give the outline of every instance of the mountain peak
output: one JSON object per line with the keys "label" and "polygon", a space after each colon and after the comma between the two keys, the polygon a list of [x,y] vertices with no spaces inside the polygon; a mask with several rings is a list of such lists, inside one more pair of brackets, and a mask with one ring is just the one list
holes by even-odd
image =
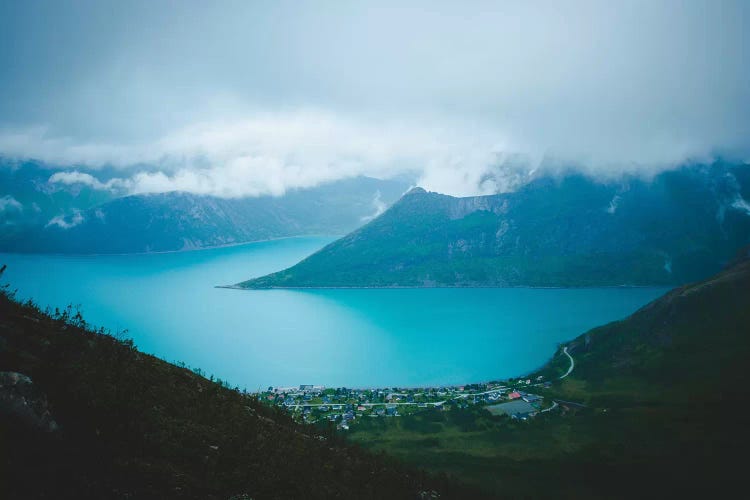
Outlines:
{"label": "mountain peak", "polygon": [[[373,222],[340,239],[291,268],[241,284],[250,288],[289,287],[575,286],[665,285],[694,282],[721,269],[740,247],[750,243],[750,223],[742,213],[728,213],[723,223],[716,218],[716,206],[723,201],[707,186],[723,174],[696,175],[693,167],[661,174],[651,181],[631,180],[627,191],[583,177],[568,177],[564,183],[551,176],[511,193],[458,198],[413,187],[400,201]],[[611,200],[618,200],[620,217],[613,217]],[[732,169],[739,174],[743,166]]]}
{"label": "mountain peak", "polygon": [[407,191],[404,196],[408,195],[419,194],[426,194],[427,192],[426,190],[421,187],[417,186],[416,186]]}

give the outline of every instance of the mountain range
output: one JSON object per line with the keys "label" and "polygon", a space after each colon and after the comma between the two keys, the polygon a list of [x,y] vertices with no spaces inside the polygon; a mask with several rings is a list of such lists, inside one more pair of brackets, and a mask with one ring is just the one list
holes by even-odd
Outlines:
{"label": "mountain range", "polygon": [[0,210],[0,225],[4,228],[0,238],[0,251],[48,253],[131,253],[184,250],[302,235],[341,235],[353,230],[377,215],[402,195],[410,187],[407,182],[399,180],[381,180],[364,177],[349,178],[305,189],[290,190],[281,196],[226,198],[178,192],[116,196],[104,189],[93,189],[85,184],[63,185],[48,182],[52,172],[35,165],[27,165],[13,171],[0,169],[15,191],[4,195],[8,201],[4,210]]}
{"label": "mountain range", "polygon": [[688,165],[647,179],[633,175],[603,182],[576,172],[538,176],[514,192],[493,195],[458,198],[414,188],[382,215],[288,269],[238,284],[248,288],[304,287],[450,287],[473,286],[567,286],[671,285],[697,280],[716,272],[750,239],[750,165],[717,162],[709,165]]}

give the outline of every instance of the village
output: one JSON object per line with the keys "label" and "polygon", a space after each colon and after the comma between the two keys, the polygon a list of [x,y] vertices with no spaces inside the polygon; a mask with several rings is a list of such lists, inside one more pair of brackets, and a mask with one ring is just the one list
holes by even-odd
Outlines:
{"label": "village", "polygon": [[258,392],[257,397],[266,404],[278,406],[288,411],[296,418],[307,423],[333,422],[339,430],[346,431],[360,419],[369,418],[390,418],[413,414],[430,409],[445,410],[465,409],[473,405],[482,405],[494,415],[505,415],[515,419],[525,420],[533,417],[539,413],[549,411],[557,407],[557,403],[527,391],[537,388],[548,388],[550,383],[539,376],[535,379],[524,379],[452,386],[412,388],[369,388],[365,389],[331,388],[315,385],[302,385],[291,387],[268,387],[266,391]]}

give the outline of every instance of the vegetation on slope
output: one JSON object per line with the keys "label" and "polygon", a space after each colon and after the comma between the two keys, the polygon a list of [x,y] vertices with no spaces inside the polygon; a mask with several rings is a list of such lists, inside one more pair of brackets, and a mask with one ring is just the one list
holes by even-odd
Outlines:
{"label": "vegetation on slope", "polygon": [[257,499],[322,498],[421,498],[420,493],[437,491],[441,498],[475,497],[474,492],[366,452],[327,433],[295,422],[283,412],[264,406],[245,393],[137,351],[132,342],[91,330],[80,315],[70,310],[45,314],[31,304],[18,304],[4,290],[0,297],[0,498],[189,498],[204,499],[253,498]]}
{"label": "vegetation on slope", "polygon": [[634,178],[607,185],[580,175],[539,178],[515,192],[490,196],[455,198],[415,188],[377,219],[286,270],[239,284],[251,288],[298,287],[554,286],[671,285],[702,279],[720,270],[737,249],[750,243],[750,217],[741,202],[750,166],[707,165],[693,166],[660,174],[652,182]]}
{"label": "vegetation on slope", "polygon": [[[739,479],[750,441],[746,412],[750,377],[746,367],[750,352],[750,260],[745,259],[713,278],[674,290],[624,320],[593,329],[567,344],[576,362],[574,372],[548,389],[536,388],[532,391],[558,400],[580,403],[586,407],[562,403],[557,409],[524,422],[493,416],[483,409],[429,411],[417,416],[363,422],[352,428],[350,439],[374,450],[380,450],[435,471],[451,473],[495,493],[518,497],[611,497],[714,494],[729,490]],[[546,367],[534,374],[554,378],[565,372],[570,364],[561,350]]]}

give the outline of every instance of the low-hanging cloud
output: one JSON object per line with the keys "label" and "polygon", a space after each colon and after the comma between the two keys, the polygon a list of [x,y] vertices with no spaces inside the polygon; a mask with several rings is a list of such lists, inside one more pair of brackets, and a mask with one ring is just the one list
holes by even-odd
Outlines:
{"label": "low-hanging cloud", "polygon": [[[258,114],[253,118],[229,122],[202,123],[184,128],[150,143],[132,145],[127,148],[103,145],[76,145],[67,140],[50,139],[38,131],[4,137],[0,135],[0,148],[22,157],[24,149],[14,145],[13,138],[24,137],[17,143],[36,152],[36,158],[52,164],[77,165],[79,169],[52,174],[49,182],[64,184],[83,184],[93,188],[134,193],[155,193],[175,190],[226,197],[280,195],[290,189],[304,188],[343,178],[364,175],[383,178],[408,173],[421,179],[421,183],[432,189],[457,194],[469,194],[481,190],[494,193],[499,186],[497,181],[482,184],[482,179],[502,154],[501,134],[474,129],[470,125],[439,128],[428,124],[367,123],[315,110],[290,113]],[[103,181],[96,177],[96,170],[104,166],[116,167],[123,175]]]}
{"label": "low-hanging cloud", "polygon": [[23,205],[19,202],[13,197],[9,195],[0,196],[0,214],[7,212],[18,212],[23,210]]}
{"label": "low-hanging cloud", "polygon": [[48,181],[53,184],[74,185],[79,184],[87,186],[97,190],[110,190],[114,191],[122,188],[126,188],[126,182],[121,179],[113,179],[103,182],[98,179],[89,173],[81,172],[77,170],[67,171],[57,172],[50,176]]}
{"label": "low-hanging cloud", "polygon": [[67,230],[77,226],[83,223],[85,219],[80,210],[74,210],[70,215],[62,214],[55,216],[49,220],[45,227],[50,227],[54,226],[61,229]]}
{"label": "low-hanging cloud", "polygon": [[[51,180],[128,193],[144,193],[177,190],[228,197],[274,194],[354,175],[386,177],[409,172],[424,188],[459,195],[510,190],[538,168],[575,167],[594,175],[611,176],[627,171],[648,174],[689,161],[708,161],[716,156],[750,159],[750,67],[747,63],[749,2],[727,0],[605,2],[416,2],[407,7],[386,1],[374,5],[296,2],[207,4],[188,1],[168,4],[134,1],[121,4],[62,5],[52,1],[34,9],[17,2],[0,5],[0,96],[0,153],[4,157],[37,159],[71,169]],[[120,170],[114,177],[96,171],[105,165]]]}

